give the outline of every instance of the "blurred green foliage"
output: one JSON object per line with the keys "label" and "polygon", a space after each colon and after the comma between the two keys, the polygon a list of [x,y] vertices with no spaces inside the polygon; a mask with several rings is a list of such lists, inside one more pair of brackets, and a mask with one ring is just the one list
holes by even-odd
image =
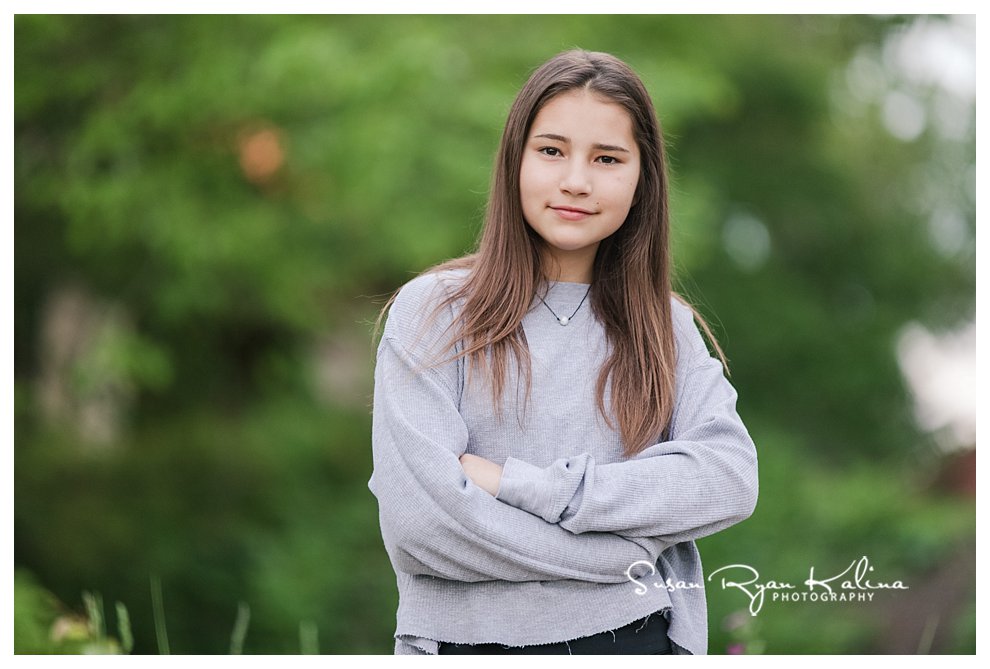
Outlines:
{"label": "blurred green foliage", "polygon": [[[922,573],[973,532],[972,502],[936,498],[910,482],[934,462],[930,438],[917,433],[893,349],[897,331],[911,319],[942,329],[972,315],[975,299],[975,129],[946,139],[932,123],[908,142],[885,130],[883,91],[899,90],[935,110],[941,92],[897,74],[889,42],[913,23],[913,17],[815,16],[16,16],[15,23],[15,559],[63,601],[80,608],[83,589],[127,604],[137,653],[156,651],[148,576],[160,576],[172,652],[227,652],[241,601],[251,607],[243,652],[298,652],[301,644],[331,653],[391,652],[396,592],[366,480],[370,474],[371,321],[385,296],[425,266],[469,250],[480,228],[491,163],[508,106],[530,70],[554,53],[573,46],[614,52],[638,70],[654,97],[670,149],[677,285],[713,320],[729,358],[742,413],[761,451],[761,504],[751,521],[701,542],[706,566],[749,561],[780,573],[833,556],[839,565],[864,553],[893,573]],[[777,609],[759,617],[764,653],[869,650],[871,628],[859,617]],[[45,330],[55,296],[66,286],[82,286],[93,313],[114,313],[59,357]],[[118,407],[110,446],[88,446],[84,428],[95,405]],[[962,244],[938,252],[929,221],[947,209],[966,224]],[[735,637],[715,624],[730,613],[728,595],[711,596],[712,652],[724,652]],[[872,99],[849,83],[851,62],[884,73]],[[36,617],[43,598],[17,587],[17,619]],[[46,641],[16,633],[18,652],[44,651]],[[47,387],[61,388],[68,410],[45,400]],[[812,619],[829,634],[806,640],[802,633]],[[955,649],[976,643],[962,621]]]}
{"label": "blurred green foliage", "polygon": [[82,598],[85,604],[86,616],[73,614],[53,595],[38,584],[36,579],[26,570],[16,569],[14,576],[14,643],[17,654],[125,654],[131,651],[133,641],[126,607],[118,601],[115,606],[118,624],[119,639],[109,636],[105,627],[102,596],[84,591]]}

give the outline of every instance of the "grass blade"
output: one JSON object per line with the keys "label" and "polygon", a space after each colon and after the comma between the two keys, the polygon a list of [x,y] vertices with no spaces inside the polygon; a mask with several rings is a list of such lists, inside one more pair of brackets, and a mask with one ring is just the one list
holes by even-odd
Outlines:
{"label": "grass blade", "polygon": [[157,642],[159,654],[164,655],[170,654],[167,632],[164,616],[164,612],[160,579],[156,576],[151,576],[151,591],[154,621]]}
{"label": "grass blade", "polygon": [[133,648],[133,636],[127,609],[123,603],[117,601],[115,604],[120,642],[123,653],[130,654]]}
{"label": "grass blade", "polygon": [[316,624],[311,620],[305,620],[299,624],[299,647],[301,655],[320,655],[320,643],[317,634]]}
{"label": "grass blade", "polygon": [[238,605],[238,609],[233,630],[231,635],[230,650],[230,655],[241,655],[242,653],[250,618],[250,607],[245,603],[241,601]]}
{"label": "grass blade", "polygon": [[301,654],[306,655],[319,655],[318,638],[318,630],[316,624],[311,621],[304,621],[300,623],[300,642]]}
{"label": "grass blade", "polygon": [[88,592],[83,592],[82,597],[89,621],[90,632],[95,640],[99,640],[104,638],[105,634],[102,596],[98,593],[95,594]]}

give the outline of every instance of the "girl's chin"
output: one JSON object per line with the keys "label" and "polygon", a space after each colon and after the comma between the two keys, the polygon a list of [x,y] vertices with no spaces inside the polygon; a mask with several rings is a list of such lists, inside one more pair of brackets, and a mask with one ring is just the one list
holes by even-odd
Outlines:
{"label": "girl's chin", "polygon": [[596,246],[598,242],[589,242],[584,240],[580,241],[557,240],[553,240],[549,242],[554,251],[566,253],[576,253],[587,249],[592,246]]}

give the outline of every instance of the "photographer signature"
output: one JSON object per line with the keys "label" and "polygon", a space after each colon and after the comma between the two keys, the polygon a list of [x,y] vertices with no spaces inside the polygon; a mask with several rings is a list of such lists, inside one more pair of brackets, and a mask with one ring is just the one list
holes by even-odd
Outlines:
{"label": "photographer signature", "polygon": [[[816,592],[817,587],[824,591],[821,598],[836,601],[835,590],[841,591],[838,600],[845,600],[844,594],[848,592],[868,592],[887,589],[904,590],[909,588],[899,580],[891,582],[872,581],[867,578],[868,573],[874,571],[865,555],[854,561],[847,568],[831,577],[819,579],[815,577],[815,567],[810,567],[809,576],[803,583],[807,588],[807,592]],[[722,573],[721,584],[723,589],[729,587],[737,589],[747,595],[750,601],[749,610],[752,615],[756,615],[763,606],[766,592],[771,591],[775,600],[779,591],[796,591],[798,587],[789,582],[770,580],[761,583],[759,573],[751,566],[738,564],[718,568],[707,577],[710,582],[717,574]],[[734,576],[737,580],[729,580],[725,574],[737,570],[742,576]],[[786,594],[782,599],[787,600]]]}

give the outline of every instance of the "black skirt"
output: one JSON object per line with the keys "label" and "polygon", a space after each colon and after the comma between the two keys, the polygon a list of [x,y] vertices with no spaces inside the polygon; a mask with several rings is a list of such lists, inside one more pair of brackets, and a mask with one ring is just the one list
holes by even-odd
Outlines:
{"label": "black skirt", "polygon": [[668,624],[662,613],[656,612],[619,628],[589,636],[563,642],[519,647],[506,646],[500,643],[470,644],[463,644],[439,642],[438,654],[595,654],[601,655],[624,654],[672,654],[672,648],[667,634]]}

